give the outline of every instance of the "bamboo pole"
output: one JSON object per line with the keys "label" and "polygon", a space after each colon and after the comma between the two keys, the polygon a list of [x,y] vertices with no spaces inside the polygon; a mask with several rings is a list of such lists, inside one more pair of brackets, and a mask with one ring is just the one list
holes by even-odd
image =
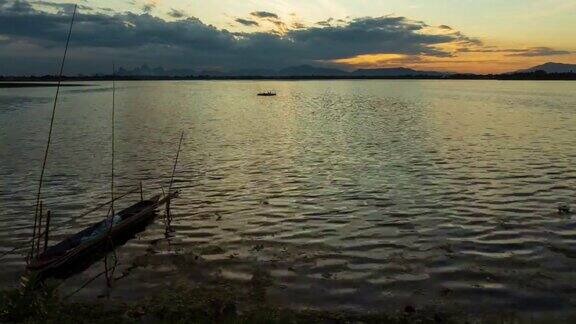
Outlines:
{"label": "bamboo pole", "polygon": [[[38,222],[38,214],[39,204],[41,197],[42,185],[50,147],[57,105],[62,79],[64,67],[69,45],[77,9],[77,5],[75,5],[67,37],[65,49],[61,63],[56,91],[50,122],[49,131],[47,139],[47,143],[44,154],[38,187],[36,199],[36,203],[34,219],[34,228],[33,237],[35,237],[37,232],[36,229]],[[30,254],[33,255],[34,245],[34,241],[33,239]]]}
{"label": "bamboo pole", "polygon": [[170,182],[168,190],[168,194],[170,195],[173,182],[177,164],[178,163],[179,155],[181,148],[182,143],[184,136],[184,131],[182,131],[179,143],[178,149],[175,160],[173,168]]}
{"label": "bamboo pole", "polygon": [[47,251],[49,238],[49,233],[50,225],[51,213],[49,209],[47,212],[45,225],[44,238],[44,243],[43,252],[45,253]]}
{"label": "bamboo pole", "polygon": [[112,203],[111,201],[112,215],[112,220],[114,216],[114,181],[115,171],[114,167],[115,157],[115,90],[116,92],[115,85],[115,65],[113,64],[112,68],[113,76],[112,101],[111,124],[111,129],[112,127],[111,134],[111,174],[111,195]]}
{"label": "bamboo pole", "polygon": [[[115,171],[114,167],[115,157],[115,94],[116,90],[115,83],[115,66],[113,63],[112,68],[112,100],[111,123],[111,192],[111,204],[110,211],[111,209],[110,217],[108,220],[109,226],[107,235],[111,246],[114,259],[114,264],[117,265],[118,259],[112,238],[111,233],[113,226],[115,214],[114,205],[114,181]],[[106,275],[107,286],[110,288],[112,283],[112,278],[114,274],[115,266],[108,270],[108,258],[107,254],[104,258],[105,271]]]}
{"label": "bamboo pole", "polygon": [[41,232],[42,232],[42,228],[43,208],[43,201],[40,201],[39,211],[38,222],[38,235],[36,241],[36,258],[38,258],[40,253],[40,243],[42,235]]}
{"label": "bamboo pole", "polygon": [[[110,240],[110,234],[112,230],[114,218],[114,157],[115,153],[114,146],[114,125],[115,95],[115,83],[113,78],[112,83],[112,99],[111,122],[111,199],[110,212],[107,216],[108,225],[107,236]],[[104,255],[104,268],[107,287],[111,287],[111,283],[110,276],[108,266],[108,255]],[[113,68],[114,71],[114,65]]]}
{"label": "bamboo pole", "polygon": [[166,201],[166,211],[167,223],[167,227],[170,227],[171,223],[171,219],[170,202],[171,202],[170,195],[169,195],[167,200]]}
{"label": "bamboo pole", "polygon": [[171,197],[171,190],[173,183],[175,173],[179,157],[179,154],[181,150],[181,146],[183,141],[184,135],[184,131],[182,131],[175,160],[172,172],[168,190],[168,198],[166,202],[166,208],[167,226],[169,227],[171,223],[171,213],[170,209]]}

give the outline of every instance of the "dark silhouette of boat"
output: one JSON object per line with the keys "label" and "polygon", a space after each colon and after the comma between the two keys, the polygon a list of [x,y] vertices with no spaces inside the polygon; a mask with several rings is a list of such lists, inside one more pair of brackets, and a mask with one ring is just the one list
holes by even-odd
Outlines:
{"label": "dark silhouette of boat", "polygon": [[258,96],[276,96],[277,94],[275,92],[270,91],[266,92],[258,93]]}
{"label": "dark silhouette of boat", "polygon": [[157,215],[156,210],[159,206],[165,204],[171,199],[177,196],[177,191],[167,196],[157,195],[147,200],[143,200],[121,211],[112,217],[96,223],[53,246],[48,248],[27,266],[28,270],[36,273],[39,278],[66,278],[75,273],[81,272],[116,246],[124,243],[141,231],[145,229],[147,225],[151,223]]}
{"label": "dark silhouette of boat", "polygon": [[[117,213],[114,209],[114,201],[122,197],[115,198],[114,178],[115,174],[114,164],[115,150],[114,124],[115,108],[115,79],[113,79],[112,90],[112,138],[111,185],[110,189],[112,200],[106,204],[97,207],[86,214],[93,212],[109,204],[111,213],[109,217],[86,228],[53,246],[48,247],[50,228],[50,210],[47,214],[43,224],[42,200],[41,199],[43,179],[47,162],[58,99],[63,78],[63,70],[78,6],[75,5],[71,20],[63,58],[61,63],[49,130],[36,199],[36,207],[34,217],[34,225],[32,239],[26,244],[31,244],[30,251],[27,258],[27,270],[41,280],[50,277],[65,278],[90,266],[96,259],[100,258],[118,245],[124,243],[146,227],[156,216],[156,209],[160,206],[166,204],[166,223],[168,227],[171,220],[169,206],[172,199],[178,196],[178,191],[171,191],[184,135],[182,131],[167,195],[157,195],[145,200],[142,195],[142,185],[140,182],[140,191],[141,197],[139,202]],[[40,252],[40,242],[44,236],[43,253]],[[106,273],[108,281],[108,265],[106,265]]]}

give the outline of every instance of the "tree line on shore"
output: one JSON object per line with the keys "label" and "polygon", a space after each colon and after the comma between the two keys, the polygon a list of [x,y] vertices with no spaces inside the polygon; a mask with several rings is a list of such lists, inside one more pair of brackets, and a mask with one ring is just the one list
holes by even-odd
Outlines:
{"label": "tree line on shore", "polygon": [[[348,79],[352,80],[361,79],[423,79],[446,80],[576,80],[576,73],[548,73],[544,71],[537,71],[533,72],[524,72],[497,74],[457,74],[435,75],[409,75],[387,76],[371,76],[353,75],[349,76],[317,75],[270,76],[230,76],[208,75],[172,76],[123,76],[103,75],[81,76],[64,76],[62,81],[91,81],[120,80],[317,80]],[[58,80],[58,76],[52,75],[45,75],[43,76],[0,76],[0,82],[52,82]]]}

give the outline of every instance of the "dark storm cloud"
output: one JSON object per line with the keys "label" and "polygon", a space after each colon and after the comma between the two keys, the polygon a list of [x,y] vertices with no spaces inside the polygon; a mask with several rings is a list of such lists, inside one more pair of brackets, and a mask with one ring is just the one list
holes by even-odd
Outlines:
{"label": "dark storm cloud", "polygon": [[156,6],[156,4],[151,2],[147,3],[142,6],[142,11],[143,9],[144,13],[151,13]]}
{"label": "dark storm cloud", "polygon": [[450,26],[446,25],[439,25],[438,27],[441,29],[448,30],[452,30],[452,28]]}
{"label": "dark storm cloud", "polygon": [[240,18],[236,18],[235,21],[240,24],[246,26],[259,26],[259,23],[253,20]]}
{"label": "dark storm cloud", "polygon": [[279,17],[277,14],[269,12],[263,11],[255,11],[257,12],[252,12],[251,15],[258,18],[266,18],[279,19]]}
{"label": "dark storm cloud", "polygon": [[[31,4],[46,7],[50,7],[56,9],[65,13],[72,13],[74,8],[75,4],[69,3],[60,3],[44,1],[30,1]],[[84,5],[77,5],[77,9],[86,11],[95,10],[92,7]]]}
{"label": "dark storm cloud", "polygon": [[[189,18],[173,22],[169,22],[146,14],[139,15],[131,13],[117,14],[111,16],[102,14],[79,13],[76,18],[74,28],[74,41],[77,46],[104,47],[124,48],[151,45],[196,46],[200,48],[222,48],[228,45],[232,37],[229,33],[204,24],[195,18]],[[19,8],[18,11],[10,10],[0,12],[0,31],[4,35],[22,39],[41,46],[48,47],[59,44],[66,33],[70,20],[70,15],[48,13],[40,11]]]}
{"label": "dark storm cloud", "polygon": [[[461,42],[463,35],[445,34],[423,34],[424,23],[412,21],[402,17],[384,17],[355,19],[345,23],[328,27],[305,27],[301,25],[290,29],[274,14],[266,12],[253,13],[253,17],[263,16],[265,20],[276,19],[279,31],[269,32],[235,33],[206,24],[193,17],[169,21],[148,14],[122,13],[107,14],[91,11],[80,11],[77,17],[72,38],[72,54],[81,52],[73,59],[84,62],[84,69],[90,67],[94,69],[107,65],[113,60],[120,64],[138,64],[153,60],[155,64],[171,67],[183,67],[201,69],[205,67],[218,67],[223,69],[283,67],[296,64],[310,64],[319,61],[326,61],[363,54],[391,53],[448,57],[451,53],[438,49],[436,45],[451,42]],[[65,39],[71,16],[61,11],[55,13],[34,9],[28,2],[0,0],[0,35],[7,39],[0,46],[0,60],[11,63],[2,65],[1,69],[19,67],[23,68],[41,66],[42,54],[53,49],[55,58]],[[87,73],[85,69],[77,72]]]}
{"label": "dark storm cloud", "polygon": [[17,14],[22,14],[34,11],[32,7],[29,2],[24,1],[17,0],[13,1],[0,1],[0,9],[8,13]]}
{"label": "dark storm cloud", "polygon": [[450,53],[434,48],[433,45],[450,42],[459,40],[453,35],[435,35],[419,33],[426,26],[421,23],[410,21],[403,17],[379,17],[375,18],[365,18],[355,19],[343,26],[319,27],[313,27],[296,31],[291,31],[289,34],[302,51],[319,60],[323,56],[331,59],[362,54],[391,53],[408,54],[424,54],[436,56],[449,56]]}

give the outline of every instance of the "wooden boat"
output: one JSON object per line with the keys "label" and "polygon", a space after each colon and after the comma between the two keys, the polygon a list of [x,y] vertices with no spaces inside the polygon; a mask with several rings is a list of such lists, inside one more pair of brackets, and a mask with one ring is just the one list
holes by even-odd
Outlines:
{"label": "wooden boat", "polygon": [[258,96],[276,96],[277,94],[275,92],[269,91],[268,92],[258,93]]}
{"label": "wooden boat", "polygon": [[[171,190],[181,147],[185,132],[182,132],[175,160],[167,196],[157,195],[147,200],[141,199],[141,201],[100,222],[96,223],[53,246],[47,247],[49,231],[50,213],[47,214],[44,232],[44,252],[40,254],[40,242],[42,234],[42,184],[51,141],[55,112],[57,107],[59,91],[62,85],[64,65],[78,6],[74,7],[63,58],[61,64],[48,135],[47,142],[36,199],[36,208],[34,216],[34,225],[30,251],[27,260],[28,264],[26,269],[35,274],[37,278],[42,279],[49,277],[65,278],[82,267],[86,267],[96,259],[104,255],[120,243],[125,242],[143,229],[155,218],[157,207],[164,204],[170,204],[171,199],[177,196],[179,192]],[[115,115],[115,79],[113,79],[112,88],[112,112],[111,125],[112,130],[111,193],[112,199],[108,204],[114,203],[114,165],[115,139],[114,135]],[[169,208],[167,208],[167,223],[169,226],[170,219]],[[106,205],[104,204],[89,212],[93,212]],[[142,196],[142,183],[139,190]],[[113,66],[113,77],[116,70]]]}
{"label": "wooden boat", "polygon": [[27,269],[37,273],[38,277],[45,278],[50,277],[65,278],[72,274],[83,270],[109,250],[120,243],[125,242],[147,226],[155,217],[157,208],[176,196],[176,191],[169,196],[161,198],[161,195],[157,195],[147,200],[143,200],[121,211],[114,216],[112,227],[109,226],[111,220],[107,219],[97,223],[71,236],[59,243],[49,248],[29,264]]}

